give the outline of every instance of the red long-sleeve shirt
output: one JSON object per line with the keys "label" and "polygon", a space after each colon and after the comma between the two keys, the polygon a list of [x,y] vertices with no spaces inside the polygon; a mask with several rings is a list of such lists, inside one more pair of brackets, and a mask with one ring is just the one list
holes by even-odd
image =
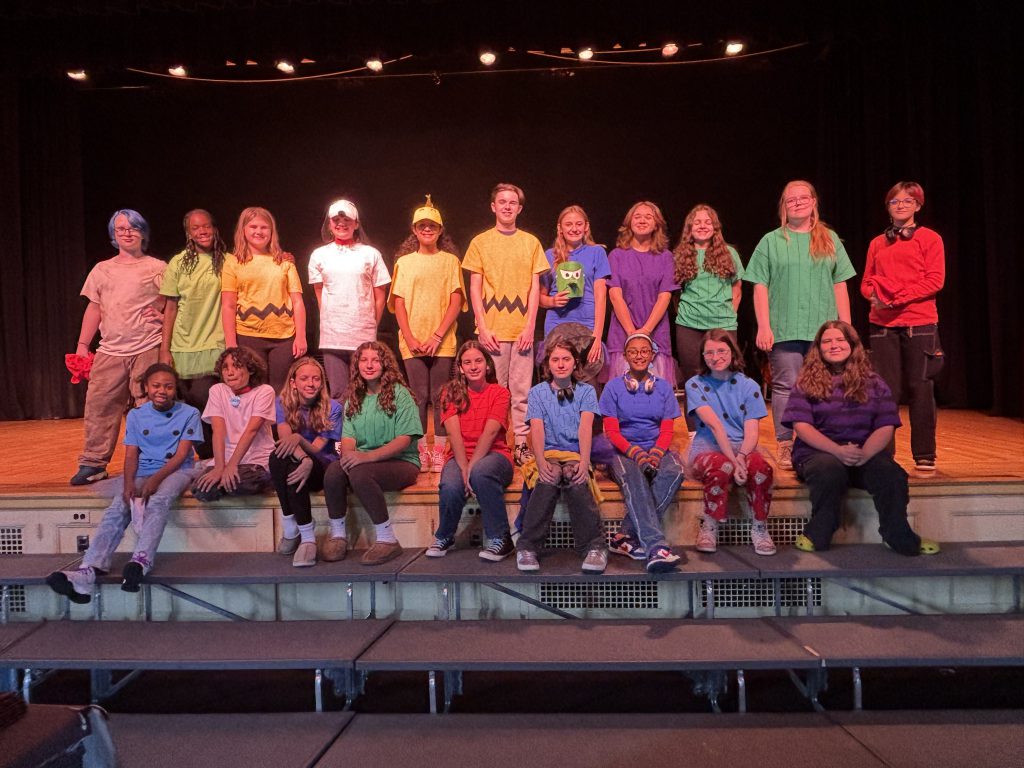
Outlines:
{"label": "red long-sleeve shirt", "polygon": [[935,297],[944,284],[945,273],[943,240],[936,232],[925,227],[918,227],[910,240],[898,239],[889,244],[884,234],[873,239],[869,245],[861,286],[861,293],[869,301],[874,294],[885,306],[873,305],[869,316],[871,323],[889,327],[915,326],[938,323],[938,316]]}

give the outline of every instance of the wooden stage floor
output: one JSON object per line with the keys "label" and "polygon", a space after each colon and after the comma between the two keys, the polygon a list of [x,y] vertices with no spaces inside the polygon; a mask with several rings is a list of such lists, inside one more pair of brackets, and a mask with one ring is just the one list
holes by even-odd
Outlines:
{"label": "wooden stage floor", "polygon": [[[1024,481],[1024,424],[1018,420],[989,416],[981,412],[962,410],[942,410],[939,415],[938,446],[938,471],[931,473],[914,472],[909,449],[909,432],[906,427],[897,432],[897,459],[909,472],[912,485],[954,485],[986,483],[1019,483]],[[83,423],[81,419],[64,420],[0,422],[0,467],[4,468],[0,481],[0,495],[36,495],[40,496],[91,495],[89,488],[72,488],[67,482],[77,468],[77,456],[81,448]],[[762,419],[761,444],[773,455],[775,447],[770,418]],[[414,490],[436,490],[438,474],[422,473]],[[779,472],[777,488],[796,487],[800,483],[793,472]],[[674,447],[685,453],[687,445],[686,429],[679,427]],[[123,462],[123,448],[119,447],[110,465],[111,473],[119,473]],[[905,408],[902,413],[905,425],[908,421]]]}

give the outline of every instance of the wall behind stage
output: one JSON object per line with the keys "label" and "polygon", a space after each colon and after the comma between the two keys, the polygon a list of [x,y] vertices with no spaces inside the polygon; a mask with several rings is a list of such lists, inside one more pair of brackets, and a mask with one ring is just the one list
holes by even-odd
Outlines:
{"label": "wall behind stage", "polygon": [[[44,142],[80,161],[81,177],[64,196],[80,191],[81,221],[61,230],[82,255],[65,258],[67,275],[56,291],[68,337],[56,348],[72,350],[84,301],[76,295],[91,264],[112,254],[104,229],[111,210],[131,206],[145,213],[154,230],[151,252],[165,259],[182,247],[181,215],[194,206],[212,210],[228,242],[239,210],[248,205],[267,206],[278,219],[283,247],[295,253],[303,277],[310,250],[317,246],[324,207],[335,196],[346,195],[358,202],[369,238],[389,258],[408,228],[408,217],[429,191],[462,249],[475,233],[493,224],[487,198],[494,183],[505,179],[524,187],[528,201],[519,223],[549,246],[558,210],[574,202],[588,209],[597,241],[612,245],[624,213],[638,198],[656,200],[667,215],[673,245],[690,206],[705,201],[719,209],[727,236],[746,261],[761,235],[777,225],[776,202],[787,179],[810,178],[820,191],[822,217],[839,233],[860,273],[868,241],[887,224],[882,196],[894,180],[913,177],[924,185],[929,200],[919,220],[940,231],[947,244],[947,285],[938,302],[949,363],[940,385],[944,403],[1020,415],[1022,389],[1020,354],[993,354],[1020,347],[1019,277],[1010,227],[1016,195],[1005,172],[1020,156],[1009,133],[1019,106],[1001,98],[992,75],[1000,63],[990,57],[950,56],[943,40],[922,38],[894,53],[888,44],[812,46],[763,58],[686,66],[597,69],[563,73],[488,74],[432,79],[392,79],[239,87],[169,81],[144,89],[58,93],[73,116],[23,140],[24,147]],[[79,416],[83,392],[70,388],[56,360],[32,360],[33,376],[56,382],[57,395],[22,394],[17,411],[0,402],[3,418]],[[741,309],[740,338],[750,343],[755,335],[749,285]],[[856,278],[850,285],[855,325],[865,332],[867,309]],[[311,342],[315,342],[316,304],[307,289]],[[46,221],[45,206],[21,215]],[[18,350],[5,338],[5,362]]]}

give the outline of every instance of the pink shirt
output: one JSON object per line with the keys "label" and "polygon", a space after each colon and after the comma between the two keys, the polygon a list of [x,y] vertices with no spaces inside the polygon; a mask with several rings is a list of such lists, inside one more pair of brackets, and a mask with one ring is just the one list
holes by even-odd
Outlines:
{"label": "pink shirt", "polygon": [[99,351],[112,356],[124,357],[136,355],[159,345],[161,341],[162,322],[158,314],[146,319],[143,314],[147,308],[154,308],[160,298],[159,290],[166,263],[149,255],[130,262],[118,262],[113,258],[98,262],[90,272],[80,294],[99,305],[101,314]]}

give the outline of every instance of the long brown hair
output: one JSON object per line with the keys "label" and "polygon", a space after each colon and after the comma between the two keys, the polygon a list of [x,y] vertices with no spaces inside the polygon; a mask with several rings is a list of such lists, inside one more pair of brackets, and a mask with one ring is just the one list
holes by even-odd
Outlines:
{"label": "long brown hair", "polygon": [[648,201],[639,201],[630,208],[618,230],[616,245],[619,248],[626,249],[631,248],[634,238],[631,226],[631,219],[637,209],[642,206],[650,207],[654,215],[656,227],[651,237],[650,253],[660,253],[667,250],[669,241],[667,231],[667,223],[661,210],[655,203]]}
{"label": "long brown hair", "polygon": [[[306,427],[313,432],[318,434],[336,426],[330,419],[331,403],[326,385],[327,379],[323,366],[313,357],[305,356],[294,361],[287,372],[285,385],[279,394],[288,425],[296,434]],[[306,406],[293,384],[298,371],[302,366],[312,366],[318,369],[321,379],[321,387],[313,403]],[[308,407],[308,420],[303,418],[302,407]]]}
{"label": "long brown hair", "polygon": [[726,344],[730,351],[731,359],[729,370],[733,372],[743,372],[745,365],[741,352],[731,334],[725,330],[716,328],[706,332],[700,341],[700,371],[701,375],[710,375],[711,371],[704,356],[706,344],[710,341]]}
{"label": "long brown hair", "polygon": [[279,243],[277,227],[274,217],[267,209],[255,206],[244,209],[239,216],[234,235],[234,256],[240,264],[248,263],[254,255],[245,237],[245,226],[254,219],[261,218],[267,221],[270,225],[271,232],[268,247],[268,254],[272,256],[276,264],[280,264],[284,259],[284,255]]}
{"label": "long brown hair", "polygon": [[559,214],[556,221],[556,237],[552,244],[553,257],[552,273],[556,269],[557,265],[568,260],[570,249],[561,231],[561,223],[564,217],[570,214],[579,215],[584,221],[586,226],[583,238],[583,244],[590,245],[595,245],[591,232],[590,220],[583,208],[575,204],[566,207]]}
{"label": "long brown hair", "polygon": [[459,414],[465,413],[469,406],[468,384],[461,369],[462,357],[467,351],[475,349],[481,352],[485,361],[486,370],[485,377],[486,382],[490,384],[497,383],[496,369],[493,359],[489,353],[478,341],[468,340],[461,345],[456,355],[451,379],[442,386],[439,395],[439,401],[442,412],[451,407]]}
{"label": "long brown hair", "polygon": [[353,353],[345,415],[350,418],[361,412],[363,402],[368,392],[366,382],[360,373],[358,364],[363,352],[370,350],[377,352],[382,368],[378,398],[378,405],[383,412],[390,416],[395,414],[397,408],[396,401],[396,388],[400,386],[409,390],[393,353],[389,347],[377,341],[369,341],[361,344]]}
{"label": "long brown hair", "polygon": [[673,252],[675,268],[675,281],[681,285],[691,281],[697,276],[697,249],[693,241],[692,233],[693,221],[698,213],[706,212],[711,220],[713,228],[713,235],[705,251],[703,270],[724,280],[731,280],[736,274],[736,268],[723,236],[719,216],[711,206],[702,203],[693,207],[686,217],[679,241]]}
{"label": "long brown hair", "polygon": [[843,393],[846,400],[863,404],[869,399],[868,386],[875,375],[858,333],[850,324],[839,320],[832,320],[825,323],[820,327],[808,352],[796,382],[797,387],[804,391],[810,399],[817,401],[826,401],[831,398],[833,387],[832,378],[835,372],[822,357],[820,349],[822,336],[827,330],[836,329],[841,330],[851,349],[850,356],[843,365],[842,376]]}
{"label": "long brown hair", "polygon": [[778,203],[778,211],[783,237],[789,241],[788,219],[785,202],[790,188],[799,185],[806,186],[810,192],[813,205],[810,219],[811,223],[809,252],[812,259],[819,260],[827,258],[835,260],[836,251],[835,243],[832,237],[832,230],[821,220],[818,205],[818,196],[814,187],[810,182],[798,179],[790,181],[785,185]]}

